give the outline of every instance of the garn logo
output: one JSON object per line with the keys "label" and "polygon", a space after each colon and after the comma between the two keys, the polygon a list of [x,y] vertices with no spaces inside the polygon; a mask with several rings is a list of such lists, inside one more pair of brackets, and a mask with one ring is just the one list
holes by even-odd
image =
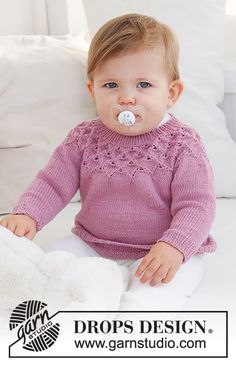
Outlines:
{"label": "garn logo", "polygon": [[9,324],[10,330],[12,330],[18,327],[17,334],[19,340],[23,340],[23,348],[27,350],[37,352],[46,350],[54,344],[59,334],[60,326],[58,323],[53,324],[49,316],[47,309],[43,309],[48,305],[40,301],[34,300],[25,301],[16,306],[11,315]]}

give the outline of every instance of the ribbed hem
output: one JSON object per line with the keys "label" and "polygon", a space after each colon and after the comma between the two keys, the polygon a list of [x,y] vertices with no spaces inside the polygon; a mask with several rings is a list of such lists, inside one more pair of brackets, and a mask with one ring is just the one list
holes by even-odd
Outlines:
{"label": "ribbed hem", "polygon": [[152,244],[148,245],[143,245],[131,244],[123,242],[117,242],[109,240],[105,240],[96,237],[92,235],[81,226],[74,226],[71,231],[78,236],[91,247],[100,255],[103,257],[114,259],[137,259],[141,258],[147,254],[153,245]]}
{"label": "ribbed hem", "polygon": [[148,249],[142,248],[142,246],[139,247],[141,248],[137,248],[122,246],[116,246],[115,244],[112,246],[105,243],[97,243],[86,242],[89,246],[95,250],[101,257],[117,260],[135,259],[135,260],[139,259],[143,257],[149,252],[150,248]]}
{"label": "ribbed hem", "polygon": [[[80,227],[74,227],[71,231],[76,235],[77,235],[92,248],[101,256],[106,258],[115,259],[134,259],[136,260],[144,257],[150,250],[155,243],[148,245],[134,245],[126,243],[116,242],[94,237],[90,234],[84,229]],[[176,232],[169,232],[165,235],[159,240],[157,242],[163,241],[169,244],[179,250],[184,256],[184,263],[193,255],[199,253],[214,252],[216,249],[216,244],[213,238],[209,235],[205,242],[196,245],[191,242],[187,238],[187,237],[180,233],[176,234]]]}

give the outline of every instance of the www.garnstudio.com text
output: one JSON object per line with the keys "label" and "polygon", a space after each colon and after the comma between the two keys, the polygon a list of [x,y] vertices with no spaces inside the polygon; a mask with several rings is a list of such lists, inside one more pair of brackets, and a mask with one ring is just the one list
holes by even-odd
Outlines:
{"label": "www.garnstudio.com text", "polygon": [[114,339],[108,341],[104,340],[74,340],[75,347],[78,349],[102,349],[106,348],[110,351],[114,351],[117,349],[143,349],[141,348],[150,349],[164,349],[162,348],[169,349],[180,348],[184,349],[188,348],[201,349],[206,348],[206,340],[187,340],[189,341],[183,340],[179,341],[169,340],[165,337],[162,337],[158,340],[153,340],[146,338],[142,340],[112,340]]}
{"label": "www.garnstudio.com text", "polygon": [[[153,349],[170,348],[168,349],[179,348],[189,348],[202,349],[206,347],[206,340],[183,340],[175,341],[159,334],[170,334],[174,333],[179,334],[197,334],[199,333],[204,334],[206,331],[206,321],[192,321],[188,320],[182,321],[178,320],[174,321],[168,320],[167,321],[157,320],[150,321],[144,320],[140,320],[136,325],[135,330],[139,332],[139,334],[153,334],[157,335],[155,339],[146,337],[142,339],[134,340],[136,339],[120,339],[98,340],[74,340],[75,347],[78,349],[107,349],[110,351],[114,351],[117,349],[133,349],[138,348]],[[93,321],[86,321],[76,320],[74,323],[74,334],[81,334],[85,333],[90,334],[131,334],[134,332],[134,326],[133,322],[129,320],[123,321],[115,320],[117,321],[109,321],[105,320],[101,322]]]}

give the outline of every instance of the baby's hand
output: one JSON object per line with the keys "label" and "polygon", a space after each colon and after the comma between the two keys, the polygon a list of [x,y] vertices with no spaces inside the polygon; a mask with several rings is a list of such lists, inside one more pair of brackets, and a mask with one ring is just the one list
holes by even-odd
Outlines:
{"label": "baby's hand", "polygon": [[141,277],[140,282],[143,283],[150,281],[150,285],[153,286],[161,282],[166,283],[170,282],[173,278],[183,261],[183,254],[177,249],[169,244],[165,242],[158,242],[152,247],[147,255],[143,259],[137,269],[135,273],[136,277]]}
{"label": "baby's hand", "polygon": [[36,233],[36,224],[34,220],[30,217],[26,215],[9,215],[5,217],[0,221],[0,225],[1,225],[13,232],[15,235],[20,236],[18,237],[24,236],[29,239],[33,239]]}

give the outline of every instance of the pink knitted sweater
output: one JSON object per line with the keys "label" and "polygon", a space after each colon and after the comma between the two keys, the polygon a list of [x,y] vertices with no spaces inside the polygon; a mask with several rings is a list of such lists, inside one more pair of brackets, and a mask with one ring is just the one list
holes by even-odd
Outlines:
{"label": "pink knitted sweater", "polygon": [[133,258],[137,259],[143,257],[157,241],[164,241],[175,247],[183,253],[185,262],[194,254],[214,251],[217,245],[209,233],[215,215],[215,197],[212,171],[203,146],[197,133],[172,115],[168,122],[145,134],[131,137],[118,134],[105,127],[99,119],[83,122],[72,129],[63,142],[57,147],[47,165],[38,174],[30,186],[20,198],[12,214],[25,214],[35,219],[38,231],[51,220],[68,204],[79,188],[80,190],[82,207],[75,218],[75,225],[71,232],[79,236],[102,256],[119,259]]}

